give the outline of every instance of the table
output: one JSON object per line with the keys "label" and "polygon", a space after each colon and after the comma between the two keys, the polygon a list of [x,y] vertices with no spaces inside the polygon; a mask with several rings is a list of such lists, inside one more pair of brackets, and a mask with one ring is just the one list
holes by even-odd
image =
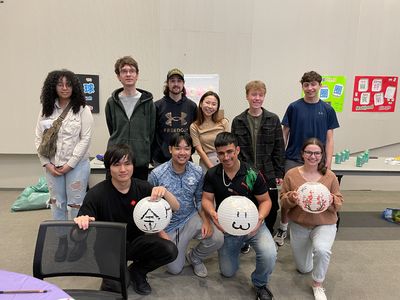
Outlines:
{"label": "table", "polygon": [[[105,174],[106,172],[105,166],[103,161],[96,159],[98,158],[92,158],[94,159],[90,160],[90,165],[91,173],[94,174]],[[152,164],[149,164],[149,170],[151,170],[154,168]]]}
{"label": "table", "polygon": [[91,173],[94,174],[105,174],[106,172],[105,165],[104,167],[104,162],[97,159],[98,158],[92,158],[94,159],[90,160],[90,165]]}
{"label": "table", "polygon": [[[389,158],[381,157],[371,157],[368,162],[361,167],[356,167],[356,157],[351,157],[346,161],[339,164],[335,164],[333,157],[333,162],[331,166],[332,170],[336,175],[340,185],[341,180],[344,175],[360,176],[367,176],[371,177],[376,176],[400,176],[400,165],[391,165],[384,162]],[[368,182],[368,180],[365,181]]]}
{"label": "table", "polygon": [[334,159],[331,166],[332,170],[335,174],[339,176],[348,175],[376,176],[400,176],[400,165],[392,165],[385,163],[386,158],[382,157],[370,158],[368,162],[361,167],[356,167],[356,157],[351,157],[346,161],[339,164],[334,164]]}
{"label": "table", "polygon": [[0,270],[0,291],[13,290],[46,290],[46,293],[35,293],[13,294],[0,294],[0,299],[3,300],[63,300],[73,299],[66,293],[63,290],[52,284],[33,277],[25,274],[16,273],[2,270]]}

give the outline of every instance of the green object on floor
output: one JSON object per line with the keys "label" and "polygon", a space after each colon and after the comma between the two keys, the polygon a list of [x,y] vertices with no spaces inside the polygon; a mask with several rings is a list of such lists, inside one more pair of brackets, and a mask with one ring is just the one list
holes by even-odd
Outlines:
{"label": "green object on floor", "polygon": [[383,211],[382,216],[383,218],[388,221],[391,222],[398,224],[400,224],[400,209],[392,208],[387,208]]}
{"label": "green object on floor", "polygon": [[48,207],[47,202],[49,199],[49,194],[46,180],[44,176],[42,176],[36,185],[25,188],[23,192],[18,196],[16,200],[13,204],[11,208],[12,213],[13,212],[31,210],[44,209]]}

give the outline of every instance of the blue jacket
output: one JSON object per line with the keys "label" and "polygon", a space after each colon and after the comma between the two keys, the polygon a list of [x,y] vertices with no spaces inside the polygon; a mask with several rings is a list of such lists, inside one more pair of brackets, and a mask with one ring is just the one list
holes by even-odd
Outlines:
{"label": "blue jacket", "polygon": [[184,226],[191,217],[201,209],[201,203],[203,184],[203,175],[201,167],[189,161],[186,165],[186,169],[184,173],[179,174],[175,172],[172,166],[172,160],[170,160],[155,168],[150,174],[148,180],[153,186],[163,186],[176,197],[180,204],[180,209],[172,214],[172,218],[169,224],[165,229],[166,233],[179,229]]}

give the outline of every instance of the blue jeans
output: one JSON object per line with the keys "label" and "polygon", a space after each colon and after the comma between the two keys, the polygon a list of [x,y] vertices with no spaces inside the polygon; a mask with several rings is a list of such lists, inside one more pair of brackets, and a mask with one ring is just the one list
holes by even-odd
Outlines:
{"label": "blue jeans", "polygon": [[239,268],[239,262],[240,250],[244,243],[250,244],[256,253],[256,264],[255,269],[251,275],[251,279],[254,286],[260,287],[268,284],[269,278],[275,266],[277,254],[276,248],[272,236],[267,227],[262,224],[257,232],[254,236],[244,235],[246,236],[235,236],[225,233],[224,238],[224,243],[218,252],[219,258],[219,265],[221,274],[226,277],[233,277]]}
{"label": "blue jeans", "polygon": [[303,273],[307,273],[312,271],[312,277],[314,281],[321,283],[324,281],[330,261],[331,250],[336,234],[336,224],[328,225],[322,225],[316,226],[312,229],[304,227],[294,222],[290,222],[290,241],[296,265],[298,270]]}
{"label": "blue jeans", "polygon": [[51,207],[54,220],[68,220],[68,212],[70,211],[71,219],[77,216],[79,209],[68,206],[71,205],[81,205],[85,196],[90,172],[90,168],[89,159],[83,159],[78,163],[74,169],[63,175],[59,176],[54,176],[47,171],[46,172],[46,178],[51,199],[55,199],[56,203],[51,203]]}

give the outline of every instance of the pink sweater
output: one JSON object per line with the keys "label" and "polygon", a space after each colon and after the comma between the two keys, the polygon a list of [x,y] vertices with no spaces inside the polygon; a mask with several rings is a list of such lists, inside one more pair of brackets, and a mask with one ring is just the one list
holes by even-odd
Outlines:
{"label": "pink sweater", "polygon": [[280,195],[280,201],[283,208],[289,209],[288,216],[290,220],[302,226],[310,228],[320,225],[336,224],[337,220],[337,211],[341,208],[343,201],[343,197],[340,192],[339,185],[335,174],[331,170],[327,170],[326,174],[322,176],[318,182],[326,186],[333,196],[333,202],[326,211],[316,214],[305,212],[295,201],[292,196],[295,191],[303,184],[307,181],[302,176],[299,171],[298,167],[288,171],[285,176]]}

